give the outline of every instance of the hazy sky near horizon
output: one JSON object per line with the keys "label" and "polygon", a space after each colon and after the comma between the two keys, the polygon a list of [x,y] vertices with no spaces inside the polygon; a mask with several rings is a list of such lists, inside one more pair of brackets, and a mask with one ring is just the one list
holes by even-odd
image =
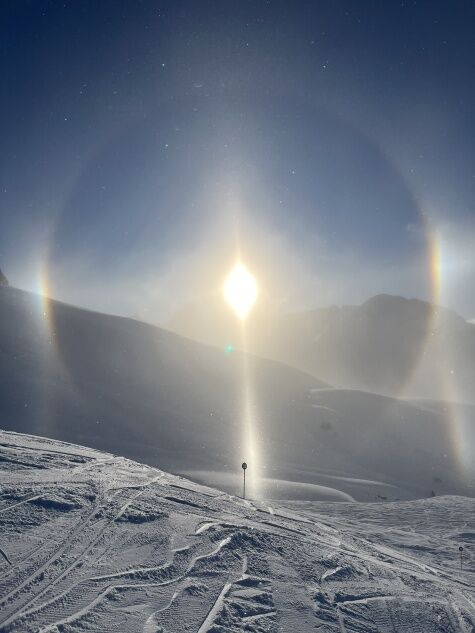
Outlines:
{"label": "hazy sky near horizon", "polygon": [[13,284],[31,290],[46,288],[55,297],[94,308],[160,322],[190,300],[201,299],[216,289],[236,255],[237,232],[243,257],[255,271],[269,300],[287,311],[334,303],[358,303],[379,292],[432,298],[431,260],[437,252],[441,302],[470,318],[475,317],[474,101],[475,91],[474,2],[316,1],[310,2],[69,0],[64,1],[8,0],[0,5],[2,96],[0,102],[3,147],[0,157],[0,266]]}

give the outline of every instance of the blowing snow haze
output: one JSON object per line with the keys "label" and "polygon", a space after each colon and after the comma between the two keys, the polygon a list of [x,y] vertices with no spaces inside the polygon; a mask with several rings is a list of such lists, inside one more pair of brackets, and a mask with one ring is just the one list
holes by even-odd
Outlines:
{"label": "blowing snow haze", "polygon": [[1,78],[0,244],[0,633],[183,633],[311,633],[469,633],[475,631],[475,302],[474,3],[325,0],[175,0],[6,0],[0,3]]}

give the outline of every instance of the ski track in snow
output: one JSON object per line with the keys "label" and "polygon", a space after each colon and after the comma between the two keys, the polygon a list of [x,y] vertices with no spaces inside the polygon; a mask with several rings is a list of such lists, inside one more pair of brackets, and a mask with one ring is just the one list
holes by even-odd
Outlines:
{"label": "ski track in snow", "polygon": [[[272,503],[246,501],[125,459],[52,440],[0,431],[0,453],[8,452],[8,459],[0,462],[0,632],[70,633],[84,630],[113,633],[232,633],[236,632],[403,633],[472,633],[475,629],[474,570],[475,500],[457,497],[386,504],[307,502]],[[459,544],[464,546],[464,568],[460,571]]]}

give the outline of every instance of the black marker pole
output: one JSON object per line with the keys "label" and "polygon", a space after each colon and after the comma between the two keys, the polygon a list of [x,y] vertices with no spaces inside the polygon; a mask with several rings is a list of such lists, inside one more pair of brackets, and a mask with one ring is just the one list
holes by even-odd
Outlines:
{"label": "black marker pole", "polygon": [[462,570],[463,556],[463,549],[465,549],[461,546],[459,546],[460,558],[460,570]]}
{"label": "black marker pole", "polygon": [[245,489],[246,485],[246,475],[247,463],[245,462],[242,463],[243,475],[243,499],[247,498],[246,497]]}

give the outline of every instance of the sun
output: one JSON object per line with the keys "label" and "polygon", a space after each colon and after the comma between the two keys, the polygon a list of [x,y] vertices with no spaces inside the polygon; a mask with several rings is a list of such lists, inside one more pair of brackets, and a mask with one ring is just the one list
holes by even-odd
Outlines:
{"label": "sun", "polygon": [[225,281],[223,289],[224,296],[227,302],[241,320],[244,321],[255,303],[259,293],[258,285],[255,278],[242,263],[238,262],[230,272]]}

